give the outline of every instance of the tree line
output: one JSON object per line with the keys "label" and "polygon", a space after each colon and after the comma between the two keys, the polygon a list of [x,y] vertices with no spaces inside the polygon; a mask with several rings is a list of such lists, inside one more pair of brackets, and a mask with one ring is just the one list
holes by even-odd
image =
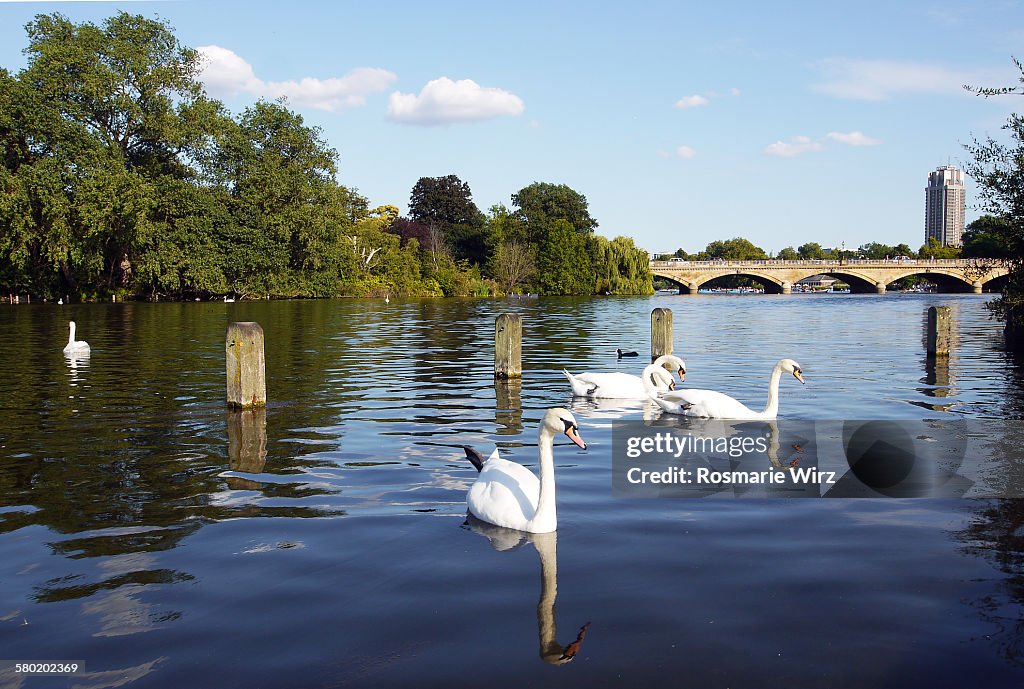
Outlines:
{"label": "tree line", "polygon": [[168,23],[122,12],[101,22],[74,24],[61,14],[38,15],[27,26],[27,66],[15,74],[0,67],[0,289],[44,297],[186,299],[231,294],[246,297],[320,297],[346,295],[482,295],[529,291],[551,294],[644,294],[652,291],[647,255],[627,237],[599,237],[584,195],[562,184],[536,182],[511,195],[511,206],[496,205],[484,213],[474,203],[469,185],[455,176],[420,178],[411,191],[407,218],[393,204],[372,208],[354,187],[339,183],[338,153],[284,101],[257,101],[236,116],[206,94],[198,77],[202,64],[198,52],[179,43]]}
{"label": "tree line", "polygon": [[713,240],[702,251],[691,253],[681,248],[671,254],[658,255],[660,259],[677,258],[694,261],[723,260],[821,260],[864,259],[879,260],[903,257],[915,259],[951,259],[955,258],[1008,259],[1012,254],[1012,247],[1007,239],[1008,220],[1003,216],[983,215],[965,227],[962,247],[944,246],[932,237],[916,251],[906,244],[888,245],[877,242],[869,242],[851,250],[841,247],[824,247],[818,242],[809,242],[796,247],[785,247],[777,253],[770,253],[741,237],[725,240]]}

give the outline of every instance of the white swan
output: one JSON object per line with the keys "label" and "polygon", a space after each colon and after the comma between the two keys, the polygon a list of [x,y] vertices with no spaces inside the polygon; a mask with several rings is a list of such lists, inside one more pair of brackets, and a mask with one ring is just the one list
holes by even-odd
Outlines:
{"label": "white swan", "polygon": [[553,440],[556,434],[563,433],[579,447],[586,450],[586,444],[579,435],[576,420],[570,412],[561,408],[553,408],[546,413],[541,422],[539,432],[539,478],[521,464],[501,459],[496,449],[484,462],[472,448],[466,447],[466,454],[481,473],[468,492],[467,503],[470,513],[479,519],[495,525],[532,533],[548,533],[557,529],[553,448]]}
{"label": "white swan", "polygon": [[680,358],[673,355],[663,355],[645,368],[641,376],[617,372],[594,373],[586,372],[574,375],[563,369],[563,372],[569,381],[574,395],[578,397],[634,399],[646,399],[650,392],[657,391],[672,390],[671,377],[662,365],[668,363],[675,367],[682,382],[685,376],[685,363]]}
{"label": "white swan", "polygon": [[760,412],[754,411],[728,395],[712,390],[689,389],[651,394],[651,399],[667,412],[686,416],[746,420],[771,420],[777,418],[778,408],[778,389],[781,376],[784,371],[792,374],[800,383],[805,383],[799,364],[791,359],[781,359],[773,369],[769,381],[768,401],[764,410]]}
{"label": "white swan", "polygon": [[63,353],[67,355],[77,354],[78,355],[90,353],[90,347],[86,341],[75,341],[76,325],[74,321],[69,321],[69,335],[68,344],[63,348]]}

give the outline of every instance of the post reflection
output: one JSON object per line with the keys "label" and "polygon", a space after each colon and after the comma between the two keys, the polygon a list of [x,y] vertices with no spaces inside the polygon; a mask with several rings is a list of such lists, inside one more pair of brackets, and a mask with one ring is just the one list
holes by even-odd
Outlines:
{"label": "post reflection", "polygon": [[532,543],[539,556],[541,572],[541,589],[537,607],[539,656],[546,664],[563,665],[573,660],[582,646],[589,626],[589,621],[580,627],[574,640],[566,645],[557,641],[557,626],[555,608],[557,593],[557,532],[538,534],[533,534],[496,526],[482,521],[468,514],[466,525],[473,531],[486,537],[494,548],[499,551],[513,550],[525,542]]}
{"label": "post reflection", "polygon": [[495,419],[498,425],[497,434],[502,435],[518,435],[523,431],[522,416],[522,403],[521,398],[522,380],[514,379],[496,379],[494,383],[496,398],[496,410]]}
{"label": "post reflection", "polygon": [[[227,415],[228,449],[229,468],[233,471],[255,474],[262,473],[266,463],[267,447],[266,409],[262,408],[241,410],[228,410]],[[239,477],[227,477],[228,485],[234,490],[257,490],[262,487],[259,482]]]}

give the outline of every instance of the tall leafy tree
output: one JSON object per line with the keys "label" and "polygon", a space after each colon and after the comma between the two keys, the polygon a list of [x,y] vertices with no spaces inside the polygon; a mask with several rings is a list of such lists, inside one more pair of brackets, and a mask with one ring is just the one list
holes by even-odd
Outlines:
{"label": "tall leafy tree", "polygon": [[566,219],[558,219],[553,222],[547,236],[540,247],[537,261],[538,279],[543,293],[553,295],[581,295],[592,294],[595,286],[595,277],[588,249],[588,237],[578,232]]}
{"label": "tall leafy tree", "polygon": [[466,260],[479,264],[487,259],[486,233],[484,229],[484,216],[473,201],[470,186],[454,174],[441,177],[421,177],[412,188],[409,204],[409,216],[413,221],[429,227],[440,229],[455,260]]}
{"label": "tall leafy tree", "polygon": [[998,259],[1009,259],[1013,257],[1011,246],[1008,240],[1011,233],[1011,225],[1006,218],[986,214],[971,222],[965,229],[963,236],[963,256],[967,258]]}
{"label": "tall leafy tree", "polygon": [[590,214],[586,197],[564,184],[535,182],[512,195],[512,202],[517,208],[516,215],[527,229],[527,239],[535,244],[542,242],[557,220],[564,220],[577,232],[586,236],[591,235],[599,224]]}
{"label": "tall leafy tree", "polygon": [[179,155],[202,144],[205,138],[201,116],[211,113],[211,105],[196,77],[201,66],[197,52],[180,44],[167,23],[121,12],[97,25],[88,22],[75,25],[61,14],[41,15],[27,25],[29,65],[21,77],[68,120],[81,125],[100,142],[109,154],[120,159],[128,170],[142,167],[164,171],[179,169],[184,164]]}

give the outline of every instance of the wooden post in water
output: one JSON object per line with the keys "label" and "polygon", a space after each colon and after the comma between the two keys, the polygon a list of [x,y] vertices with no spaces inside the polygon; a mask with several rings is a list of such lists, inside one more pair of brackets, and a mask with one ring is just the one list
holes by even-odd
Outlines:
{"label": "wooden post in water", "polygon": [[498,379],[521,378],[522,374],[521,361],[521,317],[516,314],[503,314],[497,317],[495,327],[495,365],[494,376]]}
{"label": "wooden post in water", "polygon": [[952,323],[950,307],[946,306],[932,307],[928,309],[926,344],[928,357],[945,357],[949,355],[952,336],[951,329]]}
{"label": "wooden post in water", "polygon": [[651,362],[659,357],[673,352],[673,314],[670,308],[655,308],[651,315]]}
{"label": "wooden post in water", "polygon": [[230,408],[243,408],[262,407],[266,405],[266,390],[264,344],[264,334],[260,324],[253,322],[232,322],[227,326],[226,340],[227,401]]}

